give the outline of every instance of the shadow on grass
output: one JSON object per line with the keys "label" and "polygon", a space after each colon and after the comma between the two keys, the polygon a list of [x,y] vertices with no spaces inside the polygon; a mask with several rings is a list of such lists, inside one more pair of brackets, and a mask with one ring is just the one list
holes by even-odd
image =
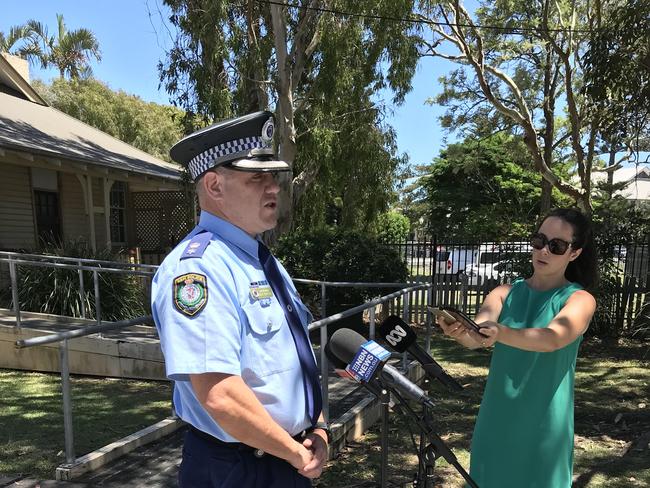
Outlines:
{"label": "shadow on grass", "polygon": [[[61,388],[59,375],[0,370],[0,396],[3,401],[3,407],[0,411],[0,423],[3,427],[0,439],[0,472],[29,475],[52,480],[57,465],[64,461],[64,437]],[[170,414],[171,386],[164,382],[148,382],[132,380],[116,380],[103,378],[73,377],[71,389],[72,395],[75,455],[82,455],[161,420]]]}
{"label": "shadow on grass", "polygon": [[[648,344],[628,342],[609,344],[588,340],[581,347],[578,358],[575,386],[575,431],[576,435],[575,466],[576,482],[573,488],[614,488],[650,486],[650,388],[650,365],[647,358]],[[431,413],[438,433],[456,455],[463,466],[468,469],[471,438],[487,375],[491,352],[484,350],[469,350],[436,332],[431,339],[431,355],[450,374],[466,387],[462,393],[451,392],[435,381],[428,387],[429,395],[436,405]],[[328,466],[317,486],[321,488],[335,488],[358,486],[363,482],[379,481],[380,455],[380,431],[377,423],[357,442],[347,447]],[[412,479],[418,468],[418,461],[408,431],[409,421],[396,412],[392,412],[390,417],[389,466],[388,472],[389,486],[401,486]],[[435,469],[435,488],[461,488],[465,484],[460,475],[443,460],[439,460]]]}
{"label": "shadow on grass", "polygon": [[581,473],[574,479],[573,488],[587,488],[605,480],[607,488],[625,488],[637,486],[647,486],[650,479],[650,457],[648,453],[647,442],[650,438],[646,434],[646,447],[628,449],[623,455],[614,456],[610,453],[602,455],[586,455],[578,457],[577,470]]}

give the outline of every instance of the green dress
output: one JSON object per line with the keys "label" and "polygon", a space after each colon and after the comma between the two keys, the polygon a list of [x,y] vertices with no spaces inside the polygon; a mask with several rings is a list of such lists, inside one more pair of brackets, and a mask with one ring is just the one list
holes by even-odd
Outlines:
{"label": "green dress", "polygon": [[[498,343],[494,347],[487,381],[472,440],[470,474],[481,488],[570,488],[572,481],[574,430],[574,380],[577,352],[582,339],[581,335],[573,343],[553,352],[530,352]],[[575,283],[545,291],[534,291],[522,278],[514,283],[505,300],[498,322],[514,329],[546,327],[572,294],[583,287]]]}

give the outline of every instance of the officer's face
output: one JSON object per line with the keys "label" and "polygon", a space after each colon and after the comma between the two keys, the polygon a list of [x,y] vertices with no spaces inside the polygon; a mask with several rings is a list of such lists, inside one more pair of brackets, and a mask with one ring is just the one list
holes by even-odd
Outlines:
{"label": "officer's face", "polygon": [[225,219],[237,226],[252,236],[262,233],[275,227],[277,223],[277,198],[280,188],[273,173],[260,173],[238,171],[224,168],[219,172],[221,179],[221,188],[222,198],[220,207]]}

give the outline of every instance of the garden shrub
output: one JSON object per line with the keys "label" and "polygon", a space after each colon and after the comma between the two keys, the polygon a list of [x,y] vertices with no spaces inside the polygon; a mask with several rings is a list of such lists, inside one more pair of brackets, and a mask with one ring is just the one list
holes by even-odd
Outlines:
{"label": "garden shrub", "polygon": [[[373,237],[359,231],[349,231],[337,229],[321,229],[313,231],[296,231],[281,238],[276,247],[275,253],[293,278],[302,278],[326,281],[369,282],[405,282],[408,276],[407,266],[395,249],[380,243]],[[373,298],[395,291],[395,287],[386,289],[370,288],[351,288],[327,287],[327,315],[364,303]],[[316,315],[320,315],[320,287],[313,285],[300,287],[304,300]]]}
{"label": "garden shrub", "polygon": [[[81,317],[82,301],[79,291],[79,276],[77,270],[25,265],[18,266],[18,281],[19,301],[21,310],[75,317]],[[146,315],[151,312],[141,277],[121,273],[99,272],[99,281],[101,316],[102,320],[117,321]],[[40,250],[39,254],[111,261],[120,261],[120,256],[106,249],[93,252],[84,240],[70,240],[56,246],[49,245]],[[83,271],[84,287],[84,300],[87,318],[95,318],[95,296],[93,271]]]}

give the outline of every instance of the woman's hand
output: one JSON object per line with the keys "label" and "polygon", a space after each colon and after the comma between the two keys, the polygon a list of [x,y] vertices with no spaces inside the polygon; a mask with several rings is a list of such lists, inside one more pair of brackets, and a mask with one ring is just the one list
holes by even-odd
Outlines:
{"label": "woman's hand", "polygon": [[480,328],[480,333],[470,329],[468,331],[469,336],[482,347],[490,347],[498,341],[500,329],[501,326],[497,323],[492,321],[485,321],[478,324]]}
{"label": "woman's hand", "polygon": [[[468,326],[465,325],[463,320],[459,317],[457,317],[458,320],[450,323],[441,318],[437,318],[437,322],[445,335],[452,338],[461,344],[468,348],[475,349],[481,346],[480,342],[470,335]],[[455,316],[453,311],[448,312]]]}
{"label": "woman's hand", "polygon": [[456,321],[452,323],[448,323],[444,320],[438,317],[437,322],[443,331],[444,334],[458,341],[462,336],[466,335],[467,329],[460,321]]}

